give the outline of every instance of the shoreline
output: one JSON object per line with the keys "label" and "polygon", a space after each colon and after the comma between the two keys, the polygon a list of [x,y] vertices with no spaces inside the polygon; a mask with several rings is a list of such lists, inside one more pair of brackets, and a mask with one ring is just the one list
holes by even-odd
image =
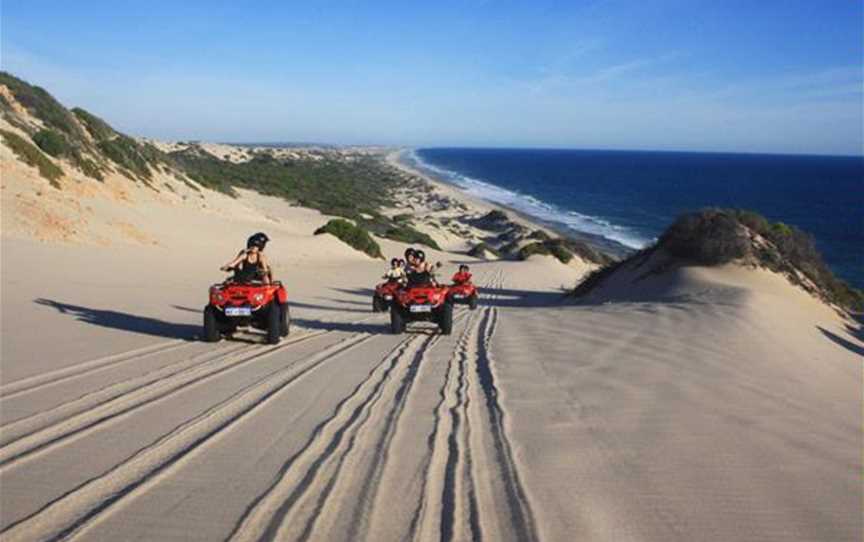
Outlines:
{"label": "shoreline", "polygon": [[461,187],[436,176],[432,173],[418,169],[414,164],[407,163],[404,158],[405,154],[416,150],[416,148],[399,148],[395,150],[387,151],[384,156],[385,162],[408,174],[413,175],[443,190],[458,200],[465,200],[475,205],[505,212],[515,222],[532,229],[539,229],[562,237],[584,242],[596,250],[607,254],[617,259],[627,257],[638,250],[599,235],[573,230],[562,224],[544,220],[508,205],[486,199],[469,194]]}

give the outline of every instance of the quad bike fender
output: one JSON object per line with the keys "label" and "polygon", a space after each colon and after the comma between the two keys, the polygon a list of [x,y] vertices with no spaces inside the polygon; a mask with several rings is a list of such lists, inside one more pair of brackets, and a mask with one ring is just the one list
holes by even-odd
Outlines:
{"label": "quad bike fender", "polygon": [[276,297],[279,304],[283,304],[287,303],[288,299],[287,292],[285,288],[280,286],[276,292]]}

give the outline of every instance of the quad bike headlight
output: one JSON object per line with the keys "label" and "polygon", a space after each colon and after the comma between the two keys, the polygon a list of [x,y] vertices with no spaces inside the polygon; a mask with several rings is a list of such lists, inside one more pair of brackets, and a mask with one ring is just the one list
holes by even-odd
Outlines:
{"label": "quad bike headlight", "polygon": [[252,296],[253,300],[254,303],[258,304],[263,303],[264,299],[264,295],[261,293],[257,293]]}

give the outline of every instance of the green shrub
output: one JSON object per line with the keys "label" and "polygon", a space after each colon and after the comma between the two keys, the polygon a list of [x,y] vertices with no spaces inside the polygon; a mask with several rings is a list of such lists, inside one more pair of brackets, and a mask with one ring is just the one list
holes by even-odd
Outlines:
{"label": "green shrub", "polygon": [[468,251],[467,255],[477,258],[484,258],[486,252],[490,253],[497,257],[501,256],[500,252],[491,246],[484,242],[481,242]]}
{"label": "green shrub", "polygon": [[75,107],[71,111],[79,120],[83,124],[95,141],[102,141],[113,138],[118,133],[105,122],[105,121],[81,108]]}
{"label": "green shrub", "polygon": [[782,222],[779,222],[771,224],[771,231],[772,233],[771,238],[787,238],[793,236],[793,229],[788,225]]}
{"label": "green shrub", "polygon": [[507,214],[499,210],[496,209],[489,212],[485,215],[472,221],[473,225],[478,228],[489,231],[498,231],[506,228],[512,224]]}
{"label": "green shrub", "polygon": [[720,265],[747,255],[751,244],[742,225],[734,214],[724,210],[714,209],[708,209],[693,213],[689,213],[681,216],[664,232],[658,243],[673,256],[702,265]]}
{"label": "green shrub", "polygon": [[542,241],[547,241],[552,238],[544,231],[538,229],[533,231],[528,237],[531,239]]}
{"label": "green shrub", "polygon": [[152,173],[138,143],[134,139],[120,135],[113,139],[100,141],[97,145],[104,155],[133,176],[149,179],[152,177]]}
{"label": "green shrub", "polygon": [[549,250],[544,243],[540,242],[534,242],[524,246],[519,250],[518,255],[519,260],[526,260],[530,257],[537,254],[542,255],[551,255]]}
{"label": "green shrub", "polygon": [[18,102],[37,118],[41,120],[48,126],[59,130],[76,139],[80,138],[82,134],[71,113],[46,91],[40,87],[32,85],[6,72],[0,72],[0,84],[7,86]]}
{"label": "green shrub", "polygon": [[54,157],[72,156],[74,150],[64,135],[57,131],[52,129],[43,129],[36,133],[32,138],[36,145],[46,153]]}
{"label": "green shrub", "polygon": [[565,248],[582,259],[589,262],[602,265],[606,265],[616,260],[607,254],[595,249],[585,242],[568,238],[561,238],[551,242],[556,243],[561,242]]}
{"label": "green shrub", "polygon": [[57,180],[63,176],[63,171],[40,151],[37,147],[28,142],[23,138],[12,132],[0,129],[0,133],[8,146],[20,159],[29,165],[36,167],[39,171],[40,175],[49,180],[50,184],[56,188],[61,188]]}
{"label": "green shrub", "polygon": [[318,235],[329,233],[347,244],[357,250],[363,252],[371,257],[381,259],[383,255],[377,242],[371,237],[367,231],[343,219],[332,219],[323,226],[317,229],[313,234]]}
{"label": "green shrub", "polygon": [[568,248],[566,242],[562,239],[546,240],[543,243],[547,250],[560,261],[565,264],[569,263],[573,257],[573,253]]}
{"label": "green shrub", "polygon": [[99,181],[103,181],[104,179],[103,170],[96,163],[89,159],[83,157],[79,157],[77,163],[78,166],[85,175]]}

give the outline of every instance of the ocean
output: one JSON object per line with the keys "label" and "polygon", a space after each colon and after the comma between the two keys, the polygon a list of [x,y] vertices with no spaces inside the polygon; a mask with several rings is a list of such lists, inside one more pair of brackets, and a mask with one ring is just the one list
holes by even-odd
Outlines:
{"label": "ocean", "polygon": [[422,148],[402,154],[404,162],[478,197],[507,206],[558,229],[614,249],[639,249],[657,238],[678,214],[706,207],[732,207],[757,211],[773,221],[783,221],[810,233],[832,270],[855,287],[864,288],[864,157],[626,151],[446,148]]}

